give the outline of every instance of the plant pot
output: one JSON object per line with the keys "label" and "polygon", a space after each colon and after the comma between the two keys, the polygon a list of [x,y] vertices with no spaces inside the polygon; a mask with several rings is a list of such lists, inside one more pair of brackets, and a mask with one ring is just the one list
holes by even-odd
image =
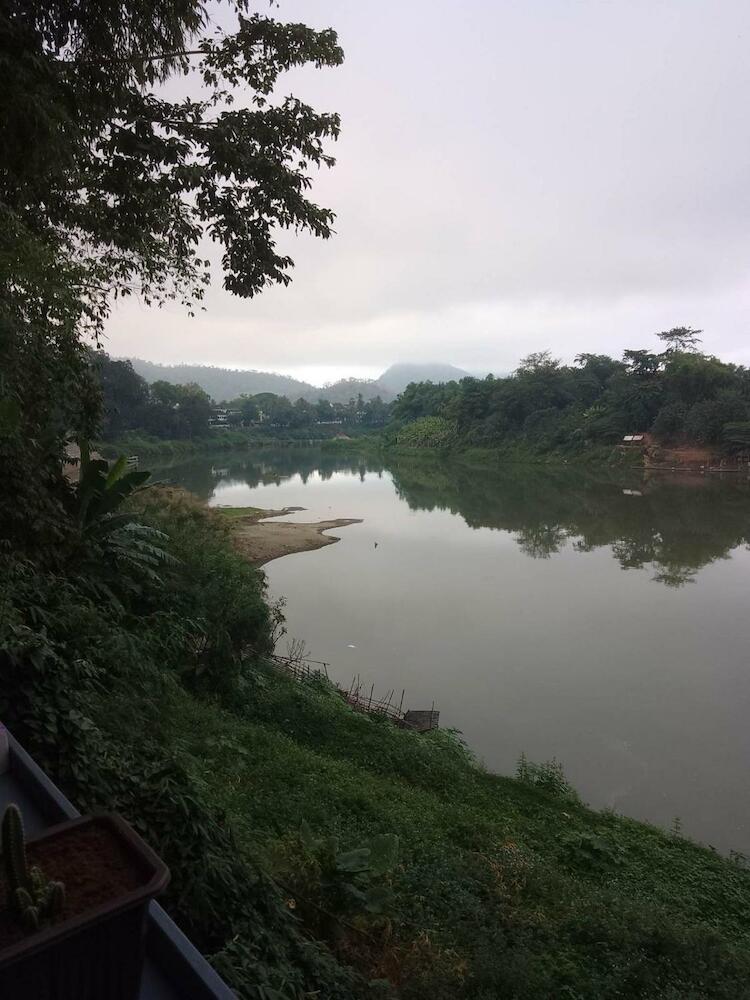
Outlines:
{"label": "plant pot", "polygon": [[167,867],[122,818],[113,814],[70,820],[51,828],[42,836],[26,843],[29,865],[39,865],[47,878],[64,881],[66,888],[66,908],[60,921],[31,933],[20,931],[8,912],[4,885],[0,886],[0,997],[15,1000],[137,1000],[144,957],[145,929],[149,901],[165,889],[170,877]]}

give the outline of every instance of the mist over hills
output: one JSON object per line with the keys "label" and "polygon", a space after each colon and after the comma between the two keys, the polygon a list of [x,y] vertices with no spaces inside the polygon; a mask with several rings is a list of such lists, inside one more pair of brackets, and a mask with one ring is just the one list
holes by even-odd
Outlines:
{"label": "mist over hills", "polygon": [[391,401],[411,382],[427,381],[444,382],[464,378],[468,373],[451,365],[436,363],[393,364],[376,380],[349,378],[321,387],[277,373],[252,370],[240,370],[211,366],[183,364],[165,365],[130,357],[133,369],[150,383],[161,380],[180,385],[196,382],[216,401],[229,400],[244,394],[253,395],[266,391],[285,396],[293,401],[301,397],[313,403],[321,398],[344,403],[359,393],[367,400],[379,396],[385,402]]}
{"label": "mist over hills", "polygon": [[468,376],[469,373],[450,364],[436,363],[399,363],[391,365],[376,381],[395,395],[401,393],[410,382],[417,382],[430,381],[434,383],[442,383],[459,380]]}
{"label": "mist over hills", "polygon": [[280,374],[248,370],[237,370],[211,366],[183,364],[167,365],[155,363],[136,358],[129,358],[134,370],[149,382],[164,381],[180,385],[195,383],[199,385],[216,401],[234,398],[244,393],[252,395],[263,392],[270,392],[296,399],[313,391],[315,387],[307,383]]}

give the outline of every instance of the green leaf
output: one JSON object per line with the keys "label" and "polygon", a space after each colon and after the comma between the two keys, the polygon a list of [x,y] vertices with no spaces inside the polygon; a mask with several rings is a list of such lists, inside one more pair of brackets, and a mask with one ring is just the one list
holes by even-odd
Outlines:
{"label": "green leaf", "polygon": [[0,435],[6,436],[12,434],[17,428],[20,422],[20,406],[17,400],[11,397],[0,399]]}
{"label": "green leaf", "polygon": [[359,873],[369,870],[370,866],[370,855],[371,853],[369,848],[360,848],[338,854],[336,857],[336,869],[341,872],[352,873]]}
{"label": "green leaf", "polygon": [[105,482],[105,488],[110,488],[123,475],[127,468],[127,460],[126,456],[122,455],[117,460],[109,469]]}
{"label": "green leaf", "polygon": [[382,914],[392,905],[394,898],[392,890],[386,886],[375,886],[368,889],[365,894],[364,907],[367,912],[373,914]]}
{"label": "green leaf", "polygon": [[303,844],[308,850],[313,851],[317,846],[317,839],[306,820],[302,820],[300,827],[300,838]]}
{"label": "green leaf", "polygon": [[377,836],[370,841],[370,866],[374,874],[381,875],[392,869],[395,865],[398,857],[399,841],[398,836],[394,834],[385,834]]}

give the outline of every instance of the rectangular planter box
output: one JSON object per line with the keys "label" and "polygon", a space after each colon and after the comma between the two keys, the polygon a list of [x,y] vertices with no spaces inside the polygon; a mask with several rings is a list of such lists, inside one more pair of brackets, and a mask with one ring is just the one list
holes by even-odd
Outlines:
{"label": "rectangular planter box", "polygon": [[[125,821],[113,814],[69,820],[47,830],[42,836],[28,841],[27,849],[33,860],[35,846],[53,847],[81,832],[97,829],[117,842],[119,852],[127,858],[128,865],[138,873],[136,887],[69,918],[30,934],[0,951],[0,997],[15,1000],[136,1000],[139,994],[145,949],[145,936],[149,902],[167,886],[169,875],[167,867]],[[70,883],[76,876],[69,872],[65,877]],[[59,873],[47,872],[50,877],[60,877]]]}
{"label": "rectangular planter box", "polygon": [[[232,991],[155,900],[149,906],[146,940],[146,960],[139,1000],[237,1000],[236,994]],[[38,836],[63,820],[79,818],[79,814],[73,805],[51,781],[9,731],[9,767],[5,774],[0,773],[0,811],[12,801],[21,807],[30,836]]]}

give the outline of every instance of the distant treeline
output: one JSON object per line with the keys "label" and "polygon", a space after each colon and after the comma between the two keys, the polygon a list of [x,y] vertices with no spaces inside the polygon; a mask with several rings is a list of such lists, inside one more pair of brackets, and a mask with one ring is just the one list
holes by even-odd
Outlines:
{"label": "distant treeline", "polygon": [[574,453],[618,443],[625,435],[649,432],[662,444],[698,443],[729,454],[750,450],[750,371],[699,351],[699,331],[684,326],[658,334],[663,351],[626,350],[620,360],[602,354],[582,353],[568,366],[544,351],[528,355],[511,376],[478,378],[469,377],[446,383],[411,382],[392,404],[357,393],[345,402],[292,400],[283,395],[267,392],[214,401],[197,383],[177,384],[161,380],[150,384],[135,372],[130,362],[110,359],[103,351],[92,355],[104,395],[103,439],[111,441],[136,430],[163,439],[179,440],[204,437],[218,419],[230,428],[257,427],[295,430],[327,426],[383,428],[386,442],[407,448],[526,447],[542,452],[564,450]]}
{"label": "distant treeline", "polygon": [[733,454],[750,448],[750,371],[699,351],[699,331],[684,327],[657,334],[665,349],[656,353],[645,349],[625,351],[620,361],[601,354],[580,353],[572,365],[563,364],[544,351],[527,356],[512,375],[506,377],[468,378],[445,384],[420,383],[409,385],[392,406],[388,437],[399,446],[445,448],[460,446],[494,447],[517,444],[540,450],[568,449],[573,452],[618,442],[627,434],[650,432],[663,444],[696,443]]}
{"label": "distant treeline", "polygon": [[385,401],[391,401],[396,393],[380,380],[346,378],[321,387],[279,373],[250,370],[236,370],[213,366],[189,364],[164,365],[135,358],[130,359],[134,370],[150,384],[161,381],[179,385],[197,384],[215,400],[229,400],[245,395],[271,393],[293,401],[302,398],[314,403],[321,397],[334,402],[346,403],[361,393],[366,400],[379,396]]}
{"label": "distant treeline", "polygon": [[314,403],[302,398],[292,402],[285,396],[267,392],[215,401],[196,383],[176,384],[162,380],[151,383],[136,373],[130,361],[112,359],[103,351],[92,353],[92,365],[101,386],[103,401],[102,438],[106,441],[114,441],[131,432],[143,432],[165,440],[185,440],[205,437],[218,422],[229,428],[262,426],[268,428],[299,429],[325,425],[382,427],[388,419],[389,406],[378,397],[366,400],[360,392],[344,403],[321,399]]}

